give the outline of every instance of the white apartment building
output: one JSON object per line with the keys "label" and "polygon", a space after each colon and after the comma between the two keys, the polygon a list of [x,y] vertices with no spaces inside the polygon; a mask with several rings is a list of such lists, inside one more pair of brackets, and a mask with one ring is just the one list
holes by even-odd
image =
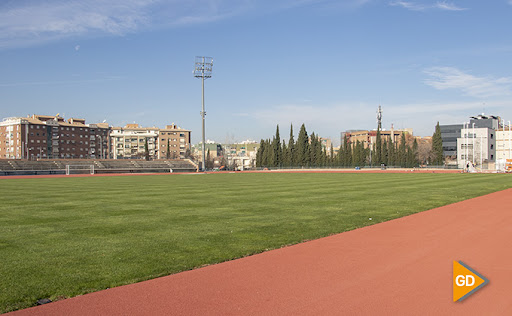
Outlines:
{"label": "white apartment building", "polygon": [[155,127],[145,128],[141,127],[137,124],[128,124],[124,127],[113,127],[110,132],[112,148],[112,158],[116,159],[131,158],[143,158],[145,155],[145,144],[147,139],[149,155],[151,159],[172,159],[185,158],[187,150],[190,150],[190,131],[182,129],[174,124],[168,125],[163,129]]}
{"label": "white apartment building", "polygon": [[490,128],[472,128],[470,127],[461,129],[461,137],[457,139],[457,161],[459,168],[463,168],[470,162],[477,166],[480,166],[485,163],[495,162],[496,158],[496,131]]}
{"label": "white apartment building", "polygon": [[155,146],[158,136],[158,128],[141,128],[136,124],[129,124],[124,127],[113,127],[110,134],[112,147],[112,155],[114,159],[133,158],[142,158],[145,154],[145,144],[147,139],[149,153],[150,157],[155,157]]}

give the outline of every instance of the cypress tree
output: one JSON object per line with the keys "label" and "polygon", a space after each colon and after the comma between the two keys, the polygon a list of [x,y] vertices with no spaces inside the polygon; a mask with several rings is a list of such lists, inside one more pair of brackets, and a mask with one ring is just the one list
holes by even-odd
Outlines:
{"label": "cypress tree", "polygon": [[207,152],[205,164],[205,168],[207,169],[211,169],[210,150],[208,147]]}
{"label": "cypress tree", "polygon": [[375,161],[378,166],[380,166],[382,162],[382,142],[380,128],[378,128],[377,131],[376,139],[375,154]]}
{"label": "cypress tree", "polygon": [[387,143],[388,147],[388,151],[387,149],[388,155],[388,166],[393,166],[396,164],[395,159],[395,155],[394,144],[391,140]]}
{"label": "cypress tree", "polygon": [[274,166],[274,152],[273,154],[274,149],[270,140],[271,139],[267,139],[266,144],[266,153],[265,151],[266,166],[270,167]]}
{"label": "cypress tree", "polygon": [[406,167],[407,154],[406,149],[406,144],[405,133],[402,133],[401,140],[399,147],[399,161],[400,167]]}
{"label": "cypress tree", "polygon": [[296,161],[298,166],[309,166],[310,161],[309,142],[309,141],[306,129],[304,124],[302,124],[302,125],[299,132],[298,139],[296,145]]}
{"label": "cypress tree", "polygon": [[328,161],[328,165],[331,166],[335,165],[334,164],[334,150],[332,144],[331,144],[329,157]]}
{"label": "cypress tree", "polygon": [[419,166],[418,149],[418,145],[417,140],[415,137],[412,148],[413,156],[413,167]]}
{"label": "cypress tree", "polygon": [[388,165],[388,150],[387,141],[384,140],[382,144],[381,151],[381,161],[386,165]]}
{"label": "cypress tree", "polygon": [[281,165],[284,166],[288,167],[289,165],[289,152],[287,148],[285,140],[283,138],[281,147],[282,157],[282,161]]}
{"label": "cypress tree", "polygon": [[436,165],[443,165],[443,146],[440,127],[438,121],[437,124],[435,128],[435,131],[432,138],[432,148],[433,164]]}
{"label": "cypress tree", "polygon": [[295,143],[293,133],[293,126],[291,123],[290,128],[290,135],[287,149],[289,154],[289,166],[294,166],[296,165],[295,154]]}
{"label": "cypress tree", "polygon": [[256,166],[259,167],[263,167],[263,164],[262,164],[264,152],[265,147],[265,143],[263,139],[261,139],[259,148],[258,148],[256,156]]}
{"label": "cypress tree", "polygon": [[280,167],[282,163],[281,141],[280,138],[279,129],[279,125],[277,125],[276,132],[276,134],[274,138],[272,143],[273,151],[273,158],[272,156],[273,166]]}
{"label": "cypress tree", "polygon": [[146,136],[145,141],[144,149],[145,153],[145,160],[148,161],[150,160],[150,157],[148,145],[148,139]]}
{"label": "cypress tree", "polygon": [[344,151],[344,166],[346,167],[350,167],[352,163],[353,154],[352,149],[353,144],[349,141],[347,141],[347,144]]}
{"label": "cypress tree", "polygon": [[168,139],[167,144],[167,149],[166,158],[169,159],[170,159],[170,139]]}

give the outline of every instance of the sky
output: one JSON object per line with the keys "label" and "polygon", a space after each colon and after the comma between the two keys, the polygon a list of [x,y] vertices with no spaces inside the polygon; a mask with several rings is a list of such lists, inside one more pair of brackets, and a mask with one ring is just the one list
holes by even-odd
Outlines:
{"label": "sky", "polygon": [[0,118],[41,114],[83,118],[89,123],[106,121],[113,126],[123,126],[128,123],[161,127],[173,123],[192,131],[192,143],[200,142],[201,132],[201,81],[193,76],[195,55],[214,57],[213,76],[205,81],[206,137],[221,143],[273,137],[278,123],[282,138],[287,138],[293,123],[295,138],[302,122],[309,131],[339,143],[340,132],[355,129],[376,129],[376,109],[381,104],[383,111],[383,128],[413,128],[415,136],[431,136],[438,121],[442,124],[462,123],[479,114],[499,115],[507,121],[512,119],[512,0],[397,1],[393,0],[83,0],[0,0]]}

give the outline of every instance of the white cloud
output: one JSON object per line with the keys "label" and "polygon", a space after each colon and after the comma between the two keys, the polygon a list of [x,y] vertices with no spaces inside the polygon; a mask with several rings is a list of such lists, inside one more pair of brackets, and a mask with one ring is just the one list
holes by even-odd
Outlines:
{"label": "white cloud", "polygon": [[451,3],[444,1],[438,1],[434,3],[430,2],[429,3],[408,1],[394,1],[389,3],[389,5],[394,6],[399,6],[409,10],[416,11],[423,11],[435,9],[449,11],[462,11],[468,9],[457,6],[453,3]]}
{"label": "white cloud", "polygon": [[[326,8],[339,5],[337,0],[284,0],[280,1],[268,0],[108,0],[48,0],[44,1],[34,0],[18,0],[4,4],[0,4],[0,49],[23,46],[29,46],[66,38],[85,36],[102,36],[109,35],[120,36],[130,33],[148,29],[182,26],[193,24],[209,23],[246,14],[266,14],[273,12],[308,6],[322,7]],[[346,0],[340,8],[356,8],[364,5],[372,0]]]}
{"label": "white cloud", "polygon": [[452,3],[448,3],[443,1],[444,2],[437,2],[432,6],[435,8],[442,9],[440,10],[455,11],[459,11],[468,10],[465,8],[459,7]]}
{"label": "white cloud", "polygon": [[422,11],[427,9],[428,8],[424,5],[416,3],[405,1],[396,1],[388,3],[392,6],[399,6],[404,8],[407,9],[415,11]]}
{"label": "white cloud", "polygon": [[456,68],[450,67],[435,67],[424,70],[424,72],[432,78],[425,80],[426,84],[440,90],[456,89],[462,91],[463,94],[468,96],[480,98],[485,98],[510,95],[512,91],[512,78],[510,77],[495,78],[491,76],[479,77],[466,73]]}
{"label": "white cloud", "polygon": [[155,1],[151,0],[114,0],[106,2],[98,0],[88,0],[84,1],[72,0],[66,1],[58,0],[43,2],[30,0],[22,1],[13,2],[9,7],[4,7],[0,14],[0,48],[16,46],[25,46],[58,39],[90,33],[103,33],[119,35],[135,30],[142,24],[146,23],[149,18],[145,9]]}

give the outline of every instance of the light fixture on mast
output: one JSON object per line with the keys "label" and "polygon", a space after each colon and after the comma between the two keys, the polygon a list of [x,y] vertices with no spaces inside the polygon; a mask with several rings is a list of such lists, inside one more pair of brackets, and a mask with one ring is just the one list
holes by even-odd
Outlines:
{"label": "light fixture on mast", "polygon": [[205,79],[211,78],[212,75],[213,59],[214,58],[201,56],[196,56],[195,61],[194,73],[194,77],[201,78],[202,84],[202,110],[200,114],[202,118],[202,171],[205,172],[205,158],[206,160],[205,151],[205,117],[206,115],[205,106],[204,83]]}

